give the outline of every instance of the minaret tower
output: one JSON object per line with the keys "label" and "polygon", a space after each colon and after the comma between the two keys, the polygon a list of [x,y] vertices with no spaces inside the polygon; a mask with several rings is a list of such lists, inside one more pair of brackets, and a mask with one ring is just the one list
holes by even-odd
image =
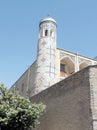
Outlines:
{"label": "minaret tower", "polygon": [[36,70],[35,87],[35,94],[49,87],[53,81],[56,77],[56,66],[55,68],[56,62],[56,25],[57,27],[56,22],[53,18],[49,17],[47,17],[43,19],[40,22],[39,26],[39,30],[38,47],[37,53]]}

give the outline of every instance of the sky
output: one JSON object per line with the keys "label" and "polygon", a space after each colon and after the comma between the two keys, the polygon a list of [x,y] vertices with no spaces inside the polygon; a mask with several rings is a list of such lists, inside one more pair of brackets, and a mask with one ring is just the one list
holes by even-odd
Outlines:
{"label": "sky", "polygon": [[94,58],[97,56],[97,0],[0,0],[0,83],[4,83],[8,88],[24,73],[29,66],[30,65],[35,61],[36,57],[39,27],[39,21],[49,15],[55,19],[57,23],[57,47],[66,50],[76,53],[80,54],[87,57]]}

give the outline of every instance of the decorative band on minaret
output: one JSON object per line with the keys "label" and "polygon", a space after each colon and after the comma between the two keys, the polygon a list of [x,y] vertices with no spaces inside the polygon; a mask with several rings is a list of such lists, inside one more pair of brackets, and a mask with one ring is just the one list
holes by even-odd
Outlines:
{"label": "decorative band on minaret", "polygon": [[40,21],[39,28],[39,33],[38,46],[37,57],[36,66],[36,70],[35,87],[35,93],[37,93],[49,87],[50,86],[50,82],[51,82],[55,79],[56,75],[56,66],[55,68],[56,61],[55,63],[56,57],[56,22],[53,18],[49,17],[46,18]]}

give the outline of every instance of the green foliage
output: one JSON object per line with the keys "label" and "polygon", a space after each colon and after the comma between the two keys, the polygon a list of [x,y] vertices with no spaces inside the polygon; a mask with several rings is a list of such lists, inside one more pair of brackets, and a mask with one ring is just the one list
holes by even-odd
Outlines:
{"label": "green foliage", "polygon": [[29,100],[22,97],[18,95],[15,95],[10,92],[5,88],[3,84],[0,84],[0,126],[1,130],[30,130],[30,129],[35,127],[39,122],[38,120],[40,116],[45,110],[45,105],[41,104],[31,104]]}

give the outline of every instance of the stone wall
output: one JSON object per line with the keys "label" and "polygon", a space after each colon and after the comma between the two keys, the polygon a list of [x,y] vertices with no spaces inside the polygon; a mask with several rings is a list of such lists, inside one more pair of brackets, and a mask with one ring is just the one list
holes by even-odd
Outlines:
{"label": "stone wall", "polygon": [[97,66],[95,66],[91,68],[90,69],[89,77],[91,78],[89,78],[90,82],[90,88],[91,92],[90,90],[91,94],[91,107],[93,119],[93,130],[97,130]]}
{"label": "stone wall", "polygon": [[[90,74],[95,67],[88,67],[74,74],[60,82],[47,89],[36,95],[32,97],[31,98],[31,102],[33,103],[37,103],[44,102],[42,103],[46,104],[46,111],[40,120],[40,125],[39,125],[34,129],[37,130],[93,130],[92,119],[91,103],[90,84],[90,77],[88,77],[92,74]],[[95,79],[95,83],[97,87],[97,82],[96,84],[97,79]],[[97,72],[97,67],[96,70]],[[91,81],[92,83],[92,78]],[[93,81],[93,83],[92,86],[94,83]],[[95,130],[97,130],[96,128]]]}

